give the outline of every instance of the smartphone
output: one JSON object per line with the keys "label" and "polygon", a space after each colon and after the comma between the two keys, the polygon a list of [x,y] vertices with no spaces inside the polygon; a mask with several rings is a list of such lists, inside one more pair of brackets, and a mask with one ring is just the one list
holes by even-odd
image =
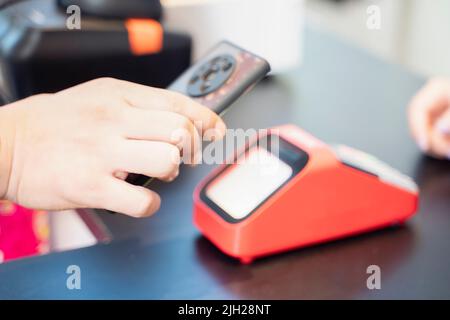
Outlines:
{"label": "smartphone", "polygon": [[[219,115],[223,115],[228,108],[243,94],[249,90],[258,82],[266,76],[270,70],[270,64],[264,59],[227,41],[222,41],[213,48],[203,57],[177,78],[167,89],[179,92],[195,100],[201,104],[209,108]],[[140,175],[130,175],[128,182],[137,185],[147,186],[153,179]]]}
{"label": "smartphone", "polygon": [[221,115],[243,94],[263,78],[265,77],[270,70],[270,65],[266,60],[227,41],[223,41],[218,44],[203,57],[187,70],[168,87],[169,90],[177,91],[186,95],[212,110],[217,114]]}

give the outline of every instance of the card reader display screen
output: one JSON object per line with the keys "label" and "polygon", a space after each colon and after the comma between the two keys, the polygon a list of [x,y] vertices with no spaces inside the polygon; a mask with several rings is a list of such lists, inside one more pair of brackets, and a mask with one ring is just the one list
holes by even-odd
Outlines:
{"label": "card reader display screen", "polygon": [[240,163],[229,168],[214,184],[210,185],[206,192],[207,196],[221,208],[235,219],[240,219],[244,218],[248,215],[263,201],[289,179],[293,171],[291,167],[264,148],[255,148],[250,151],[245,159]]}
{"label": "card reader display screen", "polygon": [[308,160],[308,155],[303,151],[284,140],[280,139],[280,142],[276,150],[268,150],[267,148],[257,145],[252,146],[236,159],[235,163],[229,165],[212,180],[208,183],[202,191],[202,198],[207,203],[226,220],[230,222],[237,222],[246,218],[253,212],[272,195],[293,177],[305,166]]}

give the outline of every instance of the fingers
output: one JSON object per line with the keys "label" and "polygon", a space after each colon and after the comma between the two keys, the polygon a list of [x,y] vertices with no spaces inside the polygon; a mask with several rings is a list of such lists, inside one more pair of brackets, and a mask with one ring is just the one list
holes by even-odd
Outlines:
{"label": "fingers", "polygon": [[430,148],[430,139],[434,122],[449,106],[450,86],[447,82],[440,80],[432,80],[414,97],[409,108],[409,121],[412,134],[422,151],[427,152]]}
{"label": "fingers", "polygon": [[440,158],[450,159],[450,109],[443,113],[436,122],[431,131],[430,138],[430,146],[429,153],[435,157]]}
{"label": "fingers", "polygon": [[146,217],[151,215],[160,209],[161,200],[158,194],[151,190],[138,186],[134,186],[122,180],[111,177],[105,180],[98,190],[97,203],[93,203],[92,207],[104,209],[125,214],[134,217]]}
{"label": "fingers", "polygon": [[144,175],[170,181],[178,176],[179,166],[181,160],[179,149],[174,145],[158,141],[134,140],[126,140],[119,143],[113,152],[113,156],[111,160],[115,172],[125,172]]}
{"label": "fingers", "polygon": [[450,139],[448,139],[448,136],[443,134],[436,129],[435,129],[431,131],[430,140],[430,147],[428,153],[434,157],[441,159],[450,159]]}
{"label": "fingers", "polygon": [[207,129],[213,129],[217,131],[216,137],[220,138],[225,135],[226,127],[224,123],[220,117],[208,108],[179,93],[161,89],[153,88],[121,80],[105,80],[113,82],[126,102],[132,106],[145,109],[171,111],[182,115],[190,119],[202,135]]}
{"label": "fingers", "polygon": [[117,171],[113,173],[113,176],[117,178],[122,180],[126,180],[128,176],[128,173],[121,171]]}
{"label": "fingers", "polygon": [[160,141],[170,143],[176,146],[182,151],[184,163],[197,163],[198,154],[201,150],[201,139],[193,123],[186,117],[175,112],[156,110],[144,110],[136,108],[128,108],[124,113],[122,119],[123,133],[126,138],[132,139]]}

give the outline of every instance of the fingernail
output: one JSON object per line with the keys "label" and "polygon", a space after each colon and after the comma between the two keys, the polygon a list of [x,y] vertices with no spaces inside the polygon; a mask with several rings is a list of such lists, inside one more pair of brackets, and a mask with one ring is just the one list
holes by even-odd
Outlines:
{"label": "fingernail", "polygon": [[201,150],[197,151],[194,155],[194,157],[193,164],[196,165],[200,164],[202,160],[202,151]]}
{"label": "fingernail", "polygon": [[427,152],[428,150],[428,144],[427,139],[426,139],[422,137],[418,141],[418,145],[422,152]]}
{"label": "fingernail", "polygon": [[442,133],[445,134],[450,135],[450,128],[446,121],[441,120],[436,124],[436,128]]}
{"label": "fingernail", "polygon": [[143,217],[148,217],[154,215],[160,208],[161,204],[161,200],[159,197],[155,199],[154,200],[149,207],[147,211],[145,216]]}
{"label": "fingernail", "polygon": [[181,145],[182,140],[182,137],[178,135],[172,135],[171,138],[171,143],[172,143],[178,146],[180,143]]}
{"label": "fingernail", "polygon": [[168,175],[162,179],[167,182],[172,182],[178,175],[179,173],[180,157],[178,153],[177,158],[177,163],[173,163],[177,165],[174,172],[172,174]]}
{"label": "fingernail", "polygon": [[175,180],[176,176],[172,176],[168,177],[166,179],[162,179],[163,181],[169,183]]}
{"label": "fingernail", "polygon": [[226,133],[226,126],[222,120],[218,120],[216,123],[215,128],[219,136],[223,137]]}

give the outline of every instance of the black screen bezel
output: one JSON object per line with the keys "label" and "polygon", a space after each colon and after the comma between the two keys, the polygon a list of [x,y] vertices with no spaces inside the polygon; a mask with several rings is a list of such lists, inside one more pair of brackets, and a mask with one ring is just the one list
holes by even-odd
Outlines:
{"label": "black screen bezel", "polygon": [[[287,164],[292,168],[292,174],[284,183],[277,188],[246,216],[240,219],[235,219],[208,197],[206,191],[211,184],[232,166],[236,163],[236,160],[245,155],[253,148],[258,146],[263,147],[270,152],[274,154],[275,150],[271,150],[266,147],[271,145],[270,143],[264,144],[259,144],[257,140],[254,143],[247,145],[243,152],[235,156],[233,163],[228,164],[206,183],[200,192],[200,199],[227,222],[232,223],[238,223],[248,218],[256,211],[271,197],[287,184],[291,180],[306,166],[309,160],[309,155],[303,150],[279,136],[272,133],[267,136],[263,136],[270,141],[275,135],[279,140],[278,158]],[[292,158],[293,154],[297,156],[296,160]]]}

